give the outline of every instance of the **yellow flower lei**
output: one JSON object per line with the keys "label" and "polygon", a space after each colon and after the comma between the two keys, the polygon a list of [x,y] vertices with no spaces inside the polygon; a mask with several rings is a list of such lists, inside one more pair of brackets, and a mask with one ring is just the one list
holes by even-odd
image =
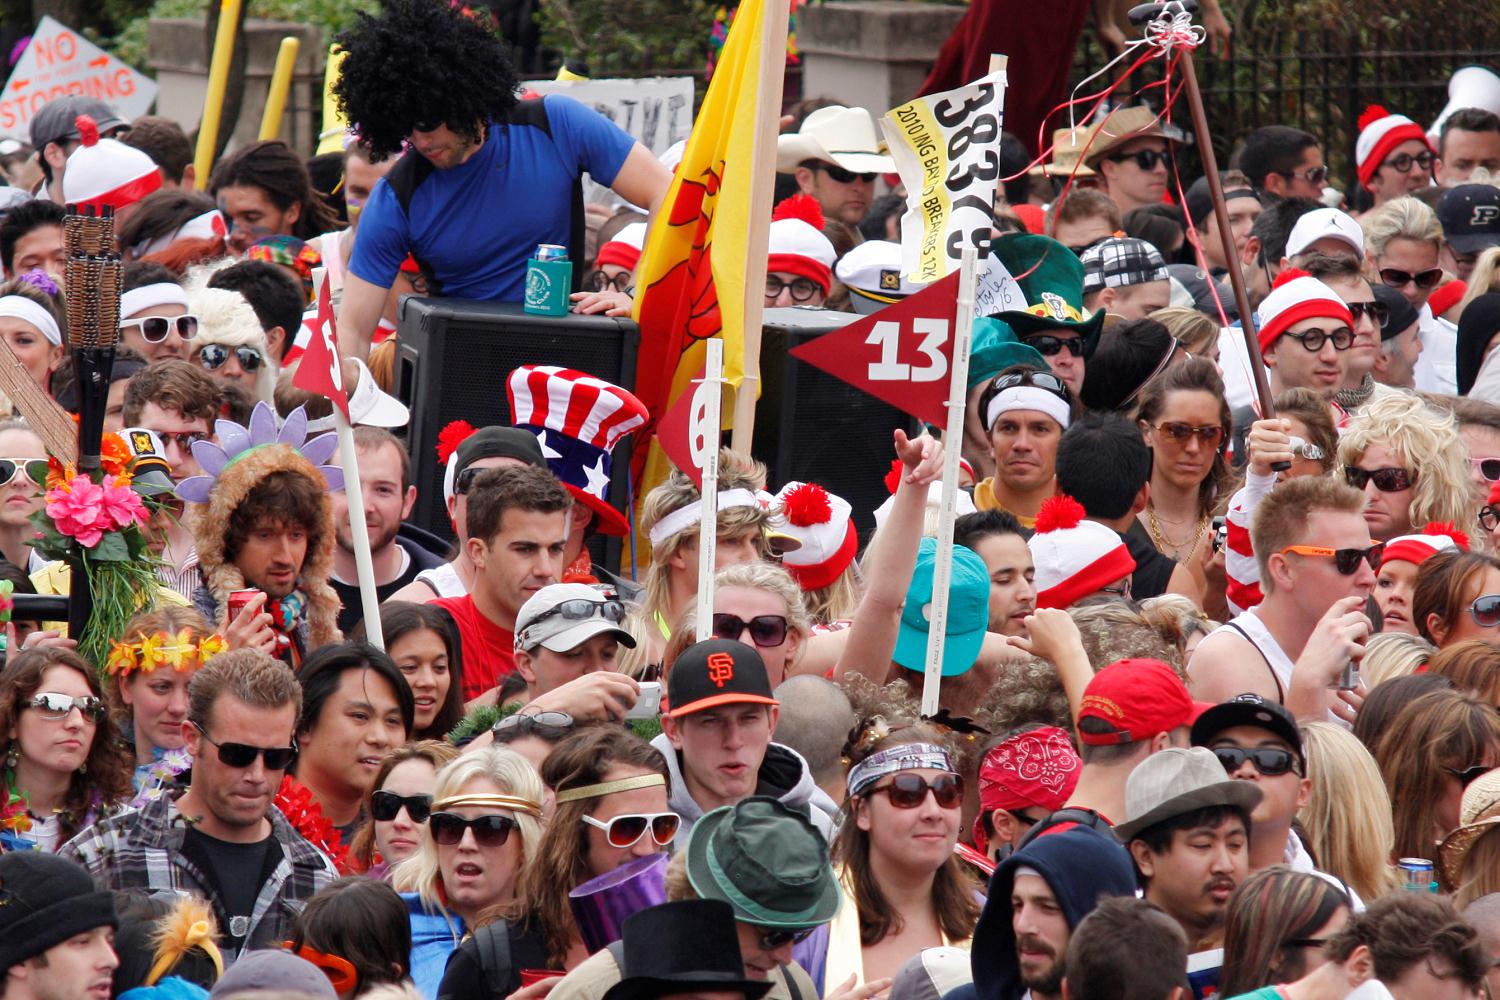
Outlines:
{"label": "yellow flower lei", "polygon": [[162,666],[169,666],[177,672],[188,672],[227,649],[224,639],[217,633],[195,640],[193,627],[184,627],[175,634],[159,630],[150,634],[138,633],[135,641],[114,641],[106,663],[107,673],[124,677],[134,671],[151,672]]}

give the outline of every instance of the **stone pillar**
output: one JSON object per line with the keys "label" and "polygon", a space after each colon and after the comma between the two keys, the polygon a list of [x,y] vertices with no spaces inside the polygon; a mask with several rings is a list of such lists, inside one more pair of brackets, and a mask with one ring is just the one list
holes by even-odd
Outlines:
{"label": "stone pillar", "polygon": [[[321,27],[258,19],[246,19],[243,43],[246,48],[246,77],[243,106],[228,149],[257,140],[270,81],[282,37],[296,36],[301,42],[280,136],[302,155],[311,156],[317,143],[326,50]],[[191,18],[160,18],[151,20],[148,33],[148,60],[159,85],[155,112],[176,121],[192,136],[201,118],[210,58],[203,20]]]}
{"label": "stone pillar", "polygon": [[800,7],[797,16],[797,40],[804,59],[803,93],[805,97],[831,97],[846,105],[865,107],[878,115],[910,99],[924,81],[939,50],[967,8],[962,6],[907,0],[834,0]]}

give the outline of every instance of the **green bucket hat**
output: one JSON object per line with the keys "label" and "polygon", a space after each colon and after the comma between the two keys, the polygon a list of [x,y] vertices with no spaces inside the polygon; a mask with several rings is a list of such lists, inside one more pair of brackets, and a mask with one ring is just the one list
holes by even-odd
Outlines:
{"label": "green bucket hat", "polygon": [[974,322],[967,386],[970,391],[1005,369],[1018,364],[1028,365],[1043,371],[1049,368],[1045,358],[1035,348],[1020,342],[1008,324],[994,317],[977,317]]}
{"label": "green bucket hat", "polygon": [[686,873],[699,898],[723,900],[731,905],[738,920],[765,927],[806,928],[829,922],[839,910],[840,893],[824,839],[808,818],[769,796],[751,796],[734,805],[718,808],[703,815],[691,828],[686,847]]}
{"label": "green bucket hat", "polygon": [[992,240],[993,253],[1015,279],[1029,306],[1024,310],[1012,310],[999,313],[998,318],[1006,322],[1020,338],[1054,329],[1077,331],[1085,341],[1085,357],[1092,355],[1103,326],[1104,314],[1102,310],[1086,318],[1082,304],[1084,268],[1080,258],[1060,242],[1045,236],[1025,234],[1008,234]]}

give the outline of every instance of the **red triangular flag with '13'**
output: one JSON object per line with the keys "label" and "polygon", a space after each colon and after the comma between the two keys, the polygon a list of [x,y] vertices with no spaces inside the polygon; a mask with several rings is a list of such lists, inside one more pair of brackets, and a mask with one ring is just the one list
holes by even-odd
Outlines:
{"label": "red triangular flag with '13'", "polygon": [[348,418],[349,414],[347,395],[342,384],[342,371],[336,343],[336,320],[332,309],[328,277],[325,272],[319,291],[316,318],[308,323],[310,334],[306,347],[291,380],[295,386],[309,392],[326,397]]}
{"label": "red triangular flag with '13'", "polygon": [[656,435],[660,446],[675,466],[687,475],[700,490],[706,449],[719,444],[719,435],[706,432],[706,393],[719,387],[707,385],[701,370],[657,424]]}
{"label": "red triangular flag with '13'", "polygon": [[791,350],[795,356],[929,424],[946,427],[951,362],[959,272],[955,272],[916,293],[873,314]]}

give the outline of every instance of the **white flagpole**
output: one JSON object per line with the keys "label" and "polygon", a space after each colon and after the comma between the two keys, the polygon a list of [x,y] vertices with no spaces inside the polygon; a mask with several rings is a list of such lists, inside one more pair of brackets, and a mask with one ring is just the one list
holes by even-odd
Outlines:
{"label": "white flagpole", "polygon": [[345,481],[345,490],[367,641],[381,650],[385,649],[380,619],[378,594],[374,575],[368,528],[365,515],[356,448],[351,425],[341,409],[335,405],[333,411]]}
{"label": "white flagpole", "polygon": [[[721,435],[721,407],[723,372],[723,340],[716,338],[706,341],[706,357],[703,387],[706,391],[704,418],[700,427],[703,439],[701,470],[701,510],[699,528],[699,570],[696,606],[696,642],[712,638],[712,618],[714,599],[714,574],[717,527],[716,519],[717,507],[719,446]],[[696,439],[695,429],[690,427],[690,434]]]}
{"label": "white flagpole", "polygon": [[953,552],[953,535],[963,426],[964,422],[975,294],[977,253],[972,246],[966,246],[962,253],[953,344],[946,428],[943,438],[945,448],[940,513],[929,622],[929,636],[921,708],[924,717],[938,712]]}

